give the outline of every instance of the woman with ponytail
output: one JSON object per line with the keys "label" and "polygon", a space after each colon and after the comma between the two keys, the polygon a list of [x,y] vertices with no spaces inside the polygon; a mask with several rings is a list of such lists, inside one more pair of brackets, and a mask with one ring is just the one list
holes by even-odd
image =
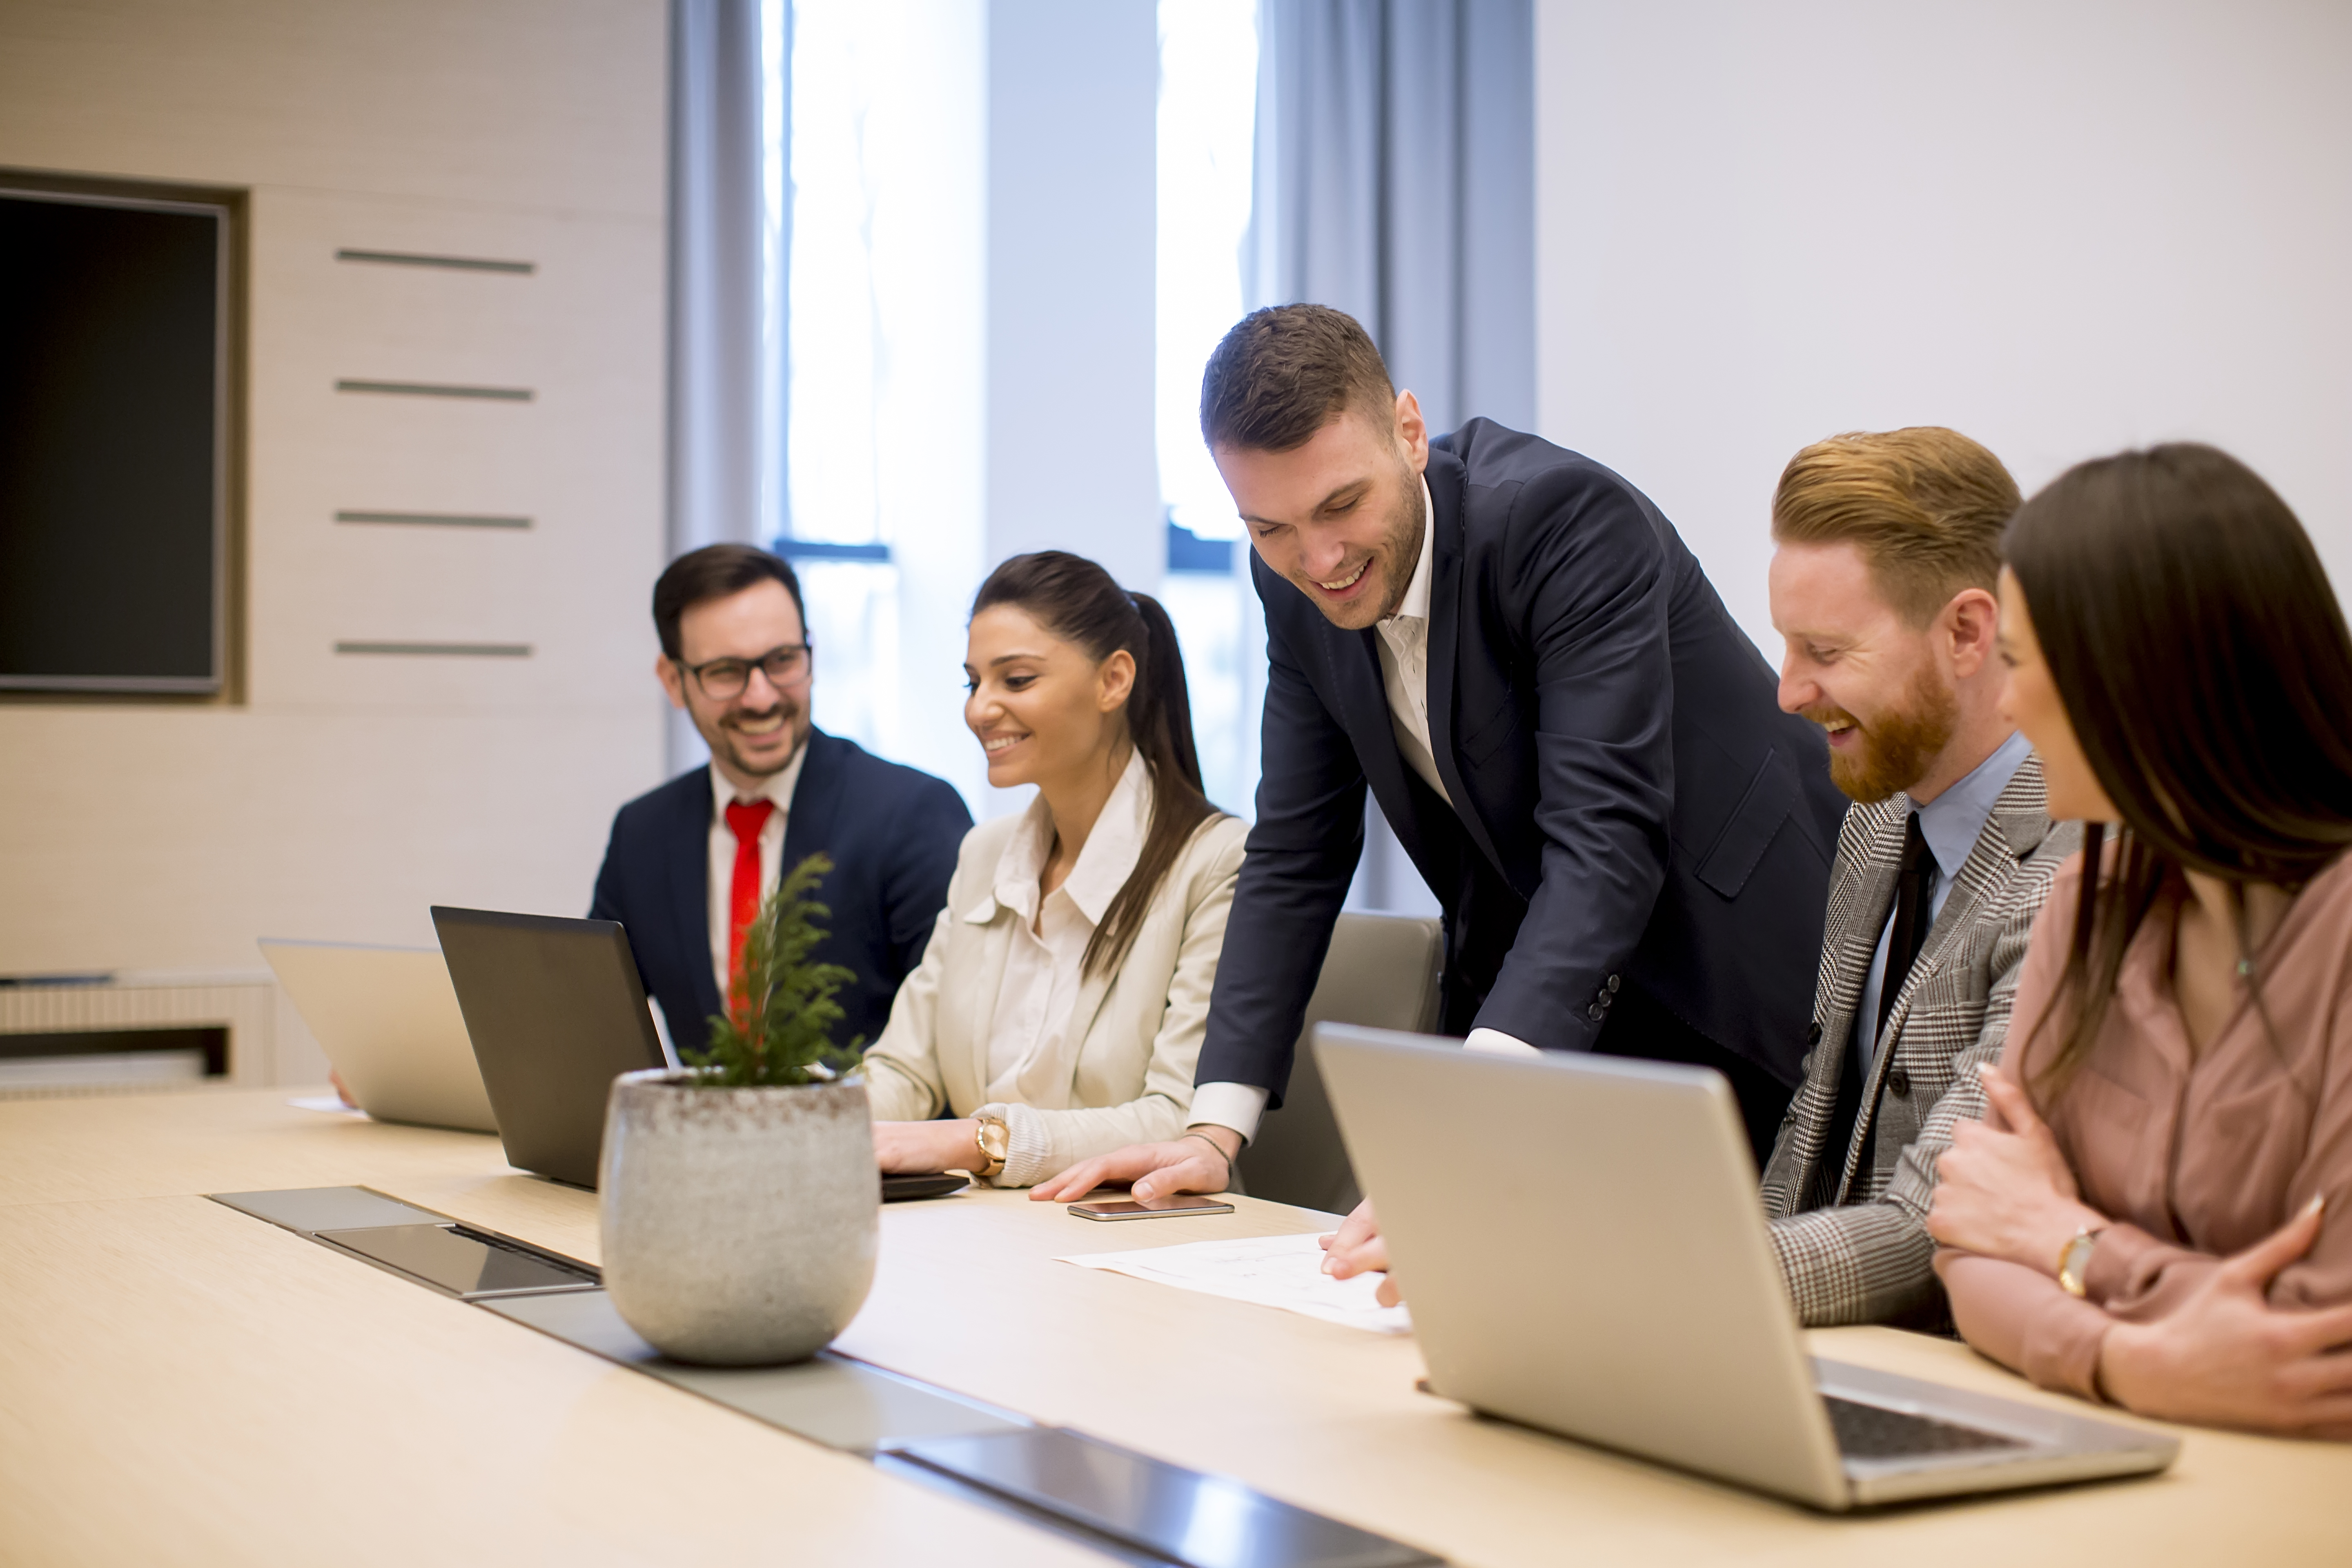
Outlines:
{"label": "woman with ponytail", "polygon": [[1057,551],[1010,558],[980,588],[969,624],[966,721],[986,752],[992,785],[1037,787],[1026,812],[982,824],[965,837],[947,899],[919,966],[900,987],[885,1032],[865,1058],[877,1155],[884,1172],[971,1171],[1003,1186],[1030,1186],[1094,1154],[1181,1135],[1245,830],[1204,798],[1181,654],[1168,615],[1150,596],[1127,593],[1096,563]]}
{"label": "woman with ponytail", "polygon": [[1972,1346],[2042,1383],[2166,1418],[2313,1436],[2352,1436],[2352,638],[2311,542],[2282,500],[2244,465],[2210,447],[2179,444],[2081,464],[2024,504],[2007,531],[1998,647],[2011,669],[2004,707],[2042,757],[2051,816],[2086,821],[2086,849],[2061,873],[2032,934],[1985,1122],[1966,1124],[1941,1159],[1928,1226],[1958,1326]]}

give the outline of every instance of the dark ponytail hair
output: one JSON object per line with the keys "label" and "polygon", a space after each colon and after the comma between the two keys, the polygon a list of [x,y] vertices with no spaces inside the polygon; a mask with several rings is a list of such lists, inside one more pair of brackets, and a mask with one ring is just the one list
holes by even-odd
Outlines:
{"label": "dark ponytail hair", "polygon": [[2242,888],[2254,881],[2296,891],[2352,845],[2352,635],[2309,538],[2285,502],[2245,465],[2208,445],[2169,444],[2077,465],[2026,502],[2009,526],[2004,548],[2053,681],[2092,772],[2122,818],[2112,859],[2103,855],[2103,826],[2086,824],[2085,867],[2067,967],[2034,1035],[2064,1012],[2057,1050],[2035,1081],[2044,1100],[2062,1088],[2097,1037],[2133,934],[2183,869],[2221,878],[2235,892],[2241,958],[2259,1007],[2262,982],[2248,939]]}
{"label": "dark ponytail hair", "polygon": [[1125,960],[1152,900],[1181,851],[1203,823],[1223,814],[1205,798],[1192,724],[1183,663],[1174,628],[1163,607],[1150,595],[1127,593],[1097,563],[1065,552],[1045,551],[1011,557],[992,572],[974,596],[972,616],[998,605],[1020,608],[1058,638],[1077,646],[1097,663],[1123,648],[1135,660],[1137,673],[1125,710],[1130,738],[1150,769],[1154,791],[1150,822],[1134,867],[1088,942],[1081,972],[1091,976],[1114,969]]}

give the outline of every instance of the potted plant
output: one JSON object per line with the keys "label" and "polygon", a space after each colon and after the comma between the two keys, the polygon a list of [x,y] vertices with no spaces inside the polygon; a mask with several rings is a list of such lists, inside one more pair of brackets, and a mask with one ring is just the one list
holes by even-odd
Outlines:
{"label": "potted plant", "polygon": [[680,1052],[686,1069],[631,1072],[615,1079],[609,1100],[599,1183],[604,1281],[621,1317],[658,1351],[677,1360],[720,1365],[770,1364],[808,1358],[837,1337],[862,1306],[874,1276],[880,1199],[865,1085],[855,1074],[862,1040],[838,1049],[830,1039],[844,1013],[833,997],[854,976],[844,967],[807,961],[825,932],[814,922],[829,911],[810,894],[832,863],[820,854],[793,868],[748,929],[730,989],[730,1016],[713,1016],[706,1051]]}

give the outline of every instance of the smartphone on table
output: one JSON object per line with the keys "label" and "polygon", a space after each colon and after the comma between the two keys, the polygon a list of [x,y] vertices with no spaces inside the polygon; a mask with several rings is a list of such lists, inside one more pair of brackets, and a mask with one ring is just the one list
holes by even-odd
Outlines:
{"label": "smartphone on table", "polygon": [[1231,1214],[1234,1208],[1230,1203],[1198,1194],[1182,1194],[1150,1200],[1120,1199],[1076,1202],[1067,1205],[1068,1213],[1087,1220],[1107,1221],[1129,1220],[1192,1215]]}

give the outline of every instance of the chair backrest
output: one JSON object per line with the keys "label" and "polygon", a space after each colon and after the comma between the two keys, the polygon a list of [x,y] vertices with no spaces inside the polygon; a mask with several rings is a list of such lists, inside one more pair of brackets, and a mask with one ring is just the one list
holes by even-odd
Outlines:
{"label": "chair backrest", "polygon": [[1238,1163],[1242,1185],[1250,1195],[1342,1215],[1360,1202],[1360,1193],[1308,1041],[1318,1023],[1337,1023],[1425,1034],[1436,1027],[1444,931],[1435,918],[1345,912],[1339,918],[1316,990],[1310,998],[1281,1108],[1268,1111]]}

